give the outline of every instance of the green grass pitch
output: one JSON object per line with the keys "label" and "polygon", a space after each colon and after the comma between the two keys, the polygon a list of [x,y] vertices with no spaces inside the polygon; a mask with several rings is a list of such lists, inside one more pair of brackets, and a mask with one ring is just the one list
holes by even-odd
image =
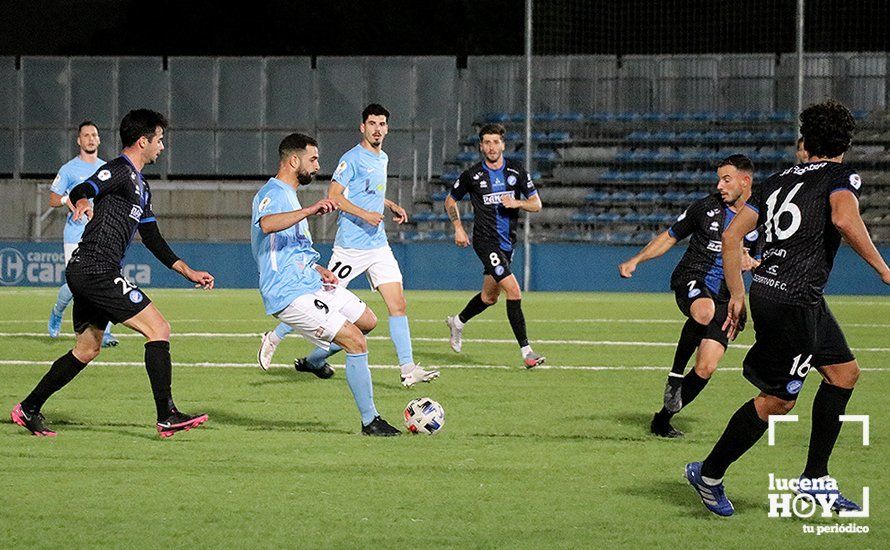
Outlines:
{"label": "green grass pitch", "polygon": [[[731,468],[725,483],[738,513],[726,520],[708,514],[681,475],[684,463],[704,458],[736,408],[756,393],[738,371],[752,332],[748,330],[729,351],[709,387],[674,422],[687,436],[672,442],[648,435],[650,415],[659,408],[665,376],[683,320],[669,294],[530,293],[522,300],[534,349],[547,356],[547,369],[524,370],[501,303],[468,324],[462,355],[450,352],[443,318],[461,308],[472,292],[408,292],[415,357],[423,366],[441,366],[441,379],[409,390],[400,387],[393,347],[387,336],[386,311],[378,295],[361,293],[381,319],[369,345],[377,405],[384,417],[401,426],[401,410],[411,398],[427,395],[443,403],[447,424],[440,435],[376,439],[359,436],[359,420],[341,368],[329,381],[294,372],[287,364],[310,349],[299,336],[290,336],[278,349],[275,368],[265,373],[254,367],[259,333],[274,327],[274,319],[264,316],[256,291],[148,290],[173,327],[174,397],[182,409],[211,415],[205,427],[161,441],[153,428],[153,404],[144,368],[142,338],[120,327],[121,346],[109,350],[43,408],[58,438],[36,438],[6,420],[0,427],[1,548],[171,547],[530,548],[553,547],[804,547],[836,545],[875,547],[887,545],[890,493],[887,396],[890,391],[890,297],[831,297],[829,301],[865,371],[846,412],[870,415],[870,446],[862,446],[860,425],[845,426],[830,464],[846,495],[856,500],[869,485],[871,517],[854,521],[871,529],[867,535],[803,534],[804,526],[851,523],[844,519],[768,519],[768,473],[795,478],[803,468],[809,434],[810,407],[819,376],[812,373],[796,410],[801,422],[781,426],[775,447],[765,439]],[[54,341],[44,335],[56,289],[0,289],[0,404],[3,416],[32,389],[52,361],[72,346],[70,312],[66,312],[63,337]]]}

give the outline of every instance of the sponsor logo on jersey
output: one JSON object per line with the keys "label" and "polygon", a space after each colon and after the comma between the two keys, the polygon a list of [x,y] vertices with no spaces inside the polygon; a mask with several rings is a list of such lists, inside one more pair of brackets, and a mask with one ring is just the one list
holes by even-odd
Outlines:
{"label": "sponsor logo on jersey", "polygon": [[487,189],[488,187],[487,183],[485,180],[481,180],[479,184],[480,188]]}
{"label": "sponsor logo on jersey", "polygon": [[507,192],[503,192],[491,193],[483,195],[483,203],[486,205],[500,205],[504,197],[513,195],[513,192]]}
{"label": "sponsor logo on jersey", "polygon": [[710,223],[709,230],[714,232],[719,231],[720,226],[719,222],[715,221]]}
{"label": "sponsor logo on jersey", "polygon": [[496,275],[499,276],[503,275],[504,271],[505,271],[504,266],[500,265],[494,268],[496,269],[494,270]]}
{"label": "sponsor logo on jersey", "polygon": [[758,231],[755,229],[749,233],[745,236],[745,240],[750,241],[755,241],[758,239],[759,235]]}
{"label": "sponsor logo on jersey", "polygon": [[143,301],[144,295],[140,291],[136,290],[132,290],[128,296],[132,303],[137,304]]}
{"label": "sponsor logo on jersey", "polygon": [[110,179],[111,177],[111,173],[109,170],[105,169],[103,170],[102,170],[97,174],[97,178],[101,181],[106,181]]}
{"label": "sponsor logo on jersey", "polygon": [[688,297],[690,298],[694,298],[700,295],[701,294],[701,290],[697,288],[692,288],[688,293]]}
{"label": "sponsor logo on jersey", "polygon": [[713,217],[720,212],[721,209],[719,208],[715,208],[717,209],[713,209],[707,212],[708,217]]}
{"label": "sponsor logo on jersey", "polygon": [[764,260],[765,260],[773,256],[784,258],[788,257],[787,256],[787,249],[769,249],[764,251],[763,256]]}
{"label": "sponsor logo on jersey", "polygon": [[710,240],[706,248],[710,251],[719,253],[722,252],[722,242],[718,240]]}
{"label": "sponsor logo on jersey", "polygon": [[134,220],[139,221],[141,218],[143,211],[142,207],[138,205],[133,205],[130,214],[129,212],[129,217]]}
{"label": "sponsor logo on jersey", "polygon": [[[258,207],[258,211],[262,213],[271,202],[271,197],[267,196],[268,197],[263,198],[259,204]],[[455,186],[457,185],[456,183]]]}
{"label": "sponsor logo on jersey", "polygon": [[849,182],[851,186],[858,190],[861,186],[861,179],[859,175],[857,174],[851,174],[849,177]]}
{"label": "sponsor logo on jersey", "polygon": [[823,162],[816,164],[811,164],[804,166],[794,166],[785,170],[785,171],[780,174],[780,176],[785,176],[792,173],[796,175],[803,175],[810,171],[815,171],[820,169],[826,166],[828,162]]}
{"label": "sponsor logo on jersey", "polygon": [[510,175],[507,179],[507,185],[512,187],[513,185],[514,187],[517,181],[515,176],[514,175]]}
{"label": "sponsor logo on jersey", "polygon": [[686,218],[687,214],[688,211],[684,211],[677,219],[678,222],[683,220]]}
{"label": "sponsor logo on jersey", "polygon": [[771,275],[776,276],[778,271],[778,265],[772,265],[767,268],[766,272]]}
{"label": "sponsor logo on jersey", "polygon": [[786,391],[790,394],[794,395],[800,392],[803,386],[803,382],[799,380],[791,380],[786,386]]}

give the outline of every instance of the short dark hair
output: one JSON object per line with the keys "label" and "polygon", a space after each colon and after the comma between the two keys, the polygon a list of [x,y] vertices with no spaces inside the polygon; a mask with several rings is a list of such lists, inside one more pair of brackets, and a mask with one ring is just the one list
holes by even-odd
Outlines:
{"label": "short dark hair", "polygon": [[755,170],[754,165],[750,158],[742,154],[733,154],[721,160],[717,167],[718,169],[725,166],[732,166],[739,170],[753,174]]}
{"label": "short dark hair", "polygon": [[304,150],[310,145],[317,147],[318,145],[317,141],[311,137],[300,133],[292,133],[285,137],[280,143],[278,149],[280,160],[284,160],[291,155]]}
{"label": "short dark hair", "polygon": [[832,99],[809,106],[800,113],[801,131],[804,142],[804,147],[811,157],[831,158],[839,156],[850,148],[856,125],[853,115],[844,105]]}
{"label": "short dark hair", "polygon": [[123,147],[128,147],[134,145],[141,137],[145,137],[151,140],[155,133],[158,127],[166,129],[168,125],[168,121],[161,113],[148,109],[136,109],[128,112],[122,120],[120,126],[120,133],[121,143]]}
{"label": "short dark hair", "polygon": [[482,140],[484,135],[490,135],[495,134],[500,135],[503,141],[506,131],[505,127],[501,124],[497,123],[488,123],[481,127],[478,134],[480,141]]}
{"label": "short dark hair", "polygon": [[92,120],[86,119],[81,122],[78,126],[77,130],[79,135],[80,131],[81,133],[82,128],[87,126],[91,126],[95,127],[98,132],[98,125],[93,122]]}
{"label": "short dark hair", "polygon": [[362,112],[362,120],[363,124],[367,120],[369,116],[385,116],[388,120],[390,116],[390,112],[386,108],[379,104],[375,103],[372,103],[366,106]]}
{"label": "short dark hair", "polygon": [[800,147],[804,145],[804,139],[802,136],[798,138],[796,144],[797,147]]}

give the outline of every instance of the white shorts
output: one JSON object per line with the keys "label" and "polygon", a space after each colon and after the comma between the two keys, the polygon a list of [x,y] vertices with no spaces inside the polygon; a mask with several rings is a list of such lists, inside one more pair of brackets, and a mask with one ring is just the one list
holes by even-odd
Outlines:
{"label": "white shorts", "polygon": [[298,331],[308,340],[322,349],[328,350],[331,343],[346,321],[353,323],[359,319],[366,309],[366,304],[344,286],[336,286],[329,289],[325,287],[313,293],[303,295],[297,298],[275,316],[281,321]]}
{"label": "white shorts", "polygon": [[364,272],[373,290],[383,284],[392,283],[402,283],[403,279],[399,266],[389,246],[379,248],[366,250],[334,247],[328,267],[338,278],[342,286],[347,286],[356,277]]}
{"label": "white shorts", "polygon": [[66,265],[70,260],[74,252],[77,248],[79,244],[71,243],[64,243],[64,256]]}

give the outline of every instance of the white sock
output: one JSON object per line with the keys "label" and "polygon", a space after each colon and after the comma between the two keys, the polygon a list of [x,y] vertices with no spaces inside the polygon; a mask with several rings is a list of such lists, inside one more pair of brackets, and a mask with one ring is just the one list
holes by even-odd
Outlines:
{"label": "white sock", "polygon": [[272,346],[277,346],[282,340],[277,334],[275,331],[271,331],[268,336],[269,341],[274,345]]}
{"label": "white sock", "polygon": [[723,480],[723,478],[716,479],[703,476],[702,475],[702,480],[705,484],[713,486],[719,485]]}
{"label": "white sock", "polygon": [[465,323],[464,323],[460,320],[459,315],[454,315],[453,320],[454,326],[458,329],[462,329],[465,325]]}
{"label": "white sock", "polygon": [[533,351],[531,347],[532,346],[526,345],[528,346],[522,346],[521,351],[523,358],[524,358],[529,355]]}
{"label": "white sock", "polygon": [[400,365],[401,374],[406,375],[416,368],[416,365],[413,363],[405,363],[407,364]]}

